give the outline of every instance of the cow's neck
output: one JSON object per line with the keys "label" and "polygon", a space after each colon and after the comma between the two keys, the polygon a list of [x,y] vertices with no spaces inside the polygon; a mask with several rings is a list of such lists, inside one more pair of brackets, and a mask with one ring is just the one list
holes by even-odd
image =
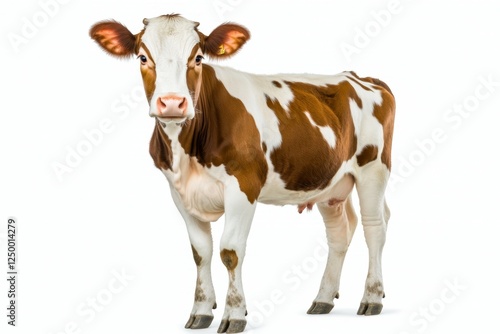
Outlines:
{"label": "cow's neck", "polygon": [[[212,67],[204,65],[202,75],[202,84],[197,104],[195,117],[183,124],[179,124],[171,123],[164,126],[158,123],[156,126],[155,133],[162,128],[166,136],[156,134],[157,138],[162,142],[161,146],[162,160],[166,162],[161,164],[163,169],[167,164],[170,170],[175,169],[183,158],[195,157],[201,165],[219,165],[224,162],[220,154],[221,148],[224,144],[224,137],[232,134],[234,130],[229,127],[230,125],[228,117],[228,99],[227,92],[222,83],[218,80]],[[158,164],[153,156],[153,158],[158,168]],[[155,134],[153,134],[152,142],[154,140]]]}

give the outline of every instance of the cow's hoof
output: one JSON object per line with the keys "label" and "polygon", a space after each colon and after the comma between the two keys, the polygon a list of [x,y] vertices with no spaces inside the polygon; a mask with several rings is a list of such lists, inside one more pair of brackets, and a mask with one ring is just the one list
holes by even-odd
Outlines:
{"label": "cow's hoof", "polygon": [[243,332],[246,326],[247,322],[246,320],[242,320],[238,319],[233,320],[223,319],[221,323],[217,332],[218,333],[238,333]]}
{"label": "cow's hoof", "polygon": [[358,315],[377,315],[381,313],[383,306],[382,304],[378,303],[361,303],[359,308],[357,312]]}
{"label": "cow's hoof", "polygon": [[199,329],[208,328],[212,322],[215,316],[211,315],[191,315],[187,323],[186,322],[185,328],[194,329]]}
{"label": "cow's hoof", "polygon": [[320,302],[313,302],[312,305],[307,312],[307,314],[327,314],[333,309],[334,305],[335,304]]}

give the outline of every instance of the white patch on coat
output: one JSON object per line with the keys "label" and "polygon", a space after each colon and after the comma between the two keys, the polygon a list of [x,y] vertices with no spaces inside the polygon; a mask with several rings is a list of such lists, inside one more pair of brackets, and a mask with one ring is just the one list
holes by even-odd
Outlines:
{"label": "white patch on coat", "polygon": [[306,111],[305,114],[311,123],[314,127],[318,128],[324,139],[331,148],[334,149],[336,144],[336,137],[332,128],[328,126],[320,126],[315,123],[311,116],[309,112]]}

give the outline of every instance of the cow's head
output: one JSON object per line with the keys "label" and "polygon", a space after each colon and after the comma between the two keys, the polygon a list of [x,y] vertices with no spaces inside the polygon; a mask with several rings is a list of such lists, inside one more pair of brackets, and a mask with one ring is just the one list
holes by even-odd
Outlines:
{"label": "cow's head", "polygon": [[193,118],[202,83],[202,62],[204,54],[214,58],[226,58],[234,55],[250,37],[249,31],[240,25],[227,23],[218,26],[208,37],[197,30],[199,23],[187,20],[177,15],[165,15],[159,17],[143,20],[144,29],[136,35],[132,34],[126,27],[115,21],[103,21],[95,24],[90,30],[90,35],[105,51],[114,56],[121,58],[136,55],[139,62],[145,90],[150,107],[149,115],[165,123],[181,123],[186,120]]}

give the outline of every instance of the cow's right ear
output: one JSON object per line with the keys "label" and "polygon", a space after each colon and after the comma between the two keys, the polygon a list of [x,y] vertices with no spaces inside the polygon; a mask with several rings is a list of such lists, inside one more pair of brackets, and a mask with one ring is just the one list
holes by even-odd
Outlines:
{"label": "cow's right ear", "polygon": [[107,21],[102,21],[97,23],[92,26],[89,32],[90,37],[96,41],[101,48],[113,56],[124,58],[131,56],[135,53],[135,48],[136,38],[125,26],[118,22],[111,20]]}

